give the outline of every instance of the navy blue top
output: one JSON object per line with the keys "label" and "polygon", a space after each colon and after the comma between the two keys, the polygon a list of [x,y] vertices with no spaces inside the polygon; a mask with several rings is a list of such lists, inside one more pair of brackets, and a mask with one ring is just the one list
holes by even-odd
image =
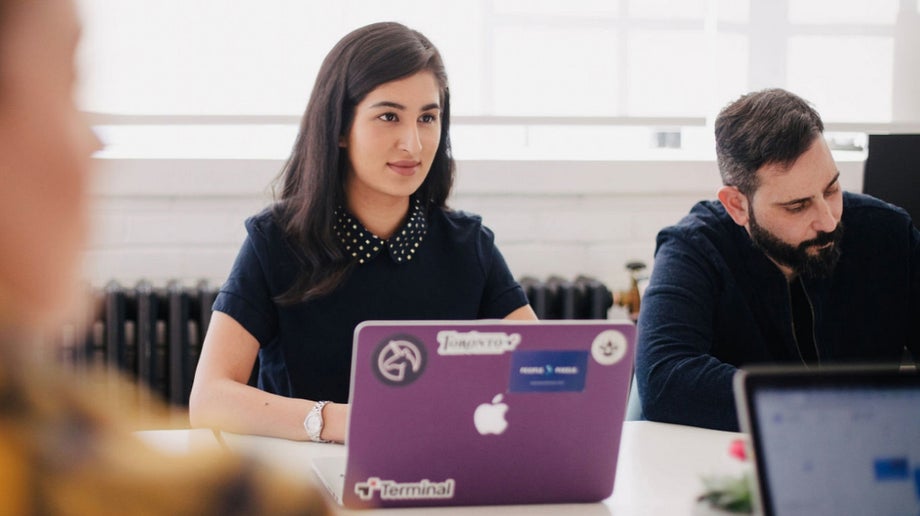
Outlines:
{"label": "navy blue top", "polygon": [[[643,297],[638,325],[637,380],[644,416],[653,420],[737,431],[738,427],[731,381],[737,367],[754,364],[802,364],[794,334],[789,283],[775,264],[754,246],[746,230],[734,223],[720,202],[699,202],[680,223],[659,232],[653,272]],[[920,360],[920,235],[905,211],[867,196],[844,192],[842,221],[844,228],[841,257],[831,277],[823,279],[800,279],[813,312],[814,336],[820,364],[838,362],[900,362],[906,346]]]}
{"label": "navy blue top", "polygon": [[[388,242],[367,240],[372,246],[355,253],[355,260],[361,260],[335,291],[324,297],[290,305],[280,305],[273,300],[288,290],[300,272],[300,261],[268,209],[246,221],[248,235],[226,281],[216,298],[213,309],[227,314],[240,323],[260,344],[259,387],[269,392],[291,397],[347,403],[354,327],[364,320],[461,320],[504,317],[527,303],[526,297],[494,243],[494,234],[474,215],[434,208],[422,222],[414,211],[405,225]],[[357,233],[343,230],[340,237],[351,253],[364,243],[352,237],[372,235],[345,213],[340,212],[336,230],[356,225]],[[389,252],[380,252],[381,244]]]}

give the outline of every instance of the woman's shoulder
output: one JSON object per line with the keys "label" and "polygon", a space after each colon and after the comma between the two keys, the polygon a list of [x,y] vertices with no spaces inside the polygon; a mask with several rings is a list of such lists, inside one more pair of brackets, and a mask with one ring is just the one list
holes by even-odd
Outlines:
{"label": "woman's shoulder", "polygon": [[268,206],[256,214],[249,217],[245,220],[245,226],[248,238],[251,244],[259,248],[266,248],[274,250],[288,249],[290,247],[286,235],[278,210],[275,206]]}
{"label": "woman's shoulder", "polygon": [[300,263],[296,249],[286,235],[277,213],[272,207],[267,207],[258,213],[249,217],[245,220],[246,236],[244,247],[259,257],[259,261],[268,264],[272,264],[271,267],[278,270],[287,270],[280,264]]}
{"label": "woman's shoulder", "polygon": [[452,239],[463,240],[476,237],[484,237],[488,239],[494,238],[492,231],[483,224],[482,217],[477,214],[460,210],[445,208],[434,208],[431,218],[431,224],[434,229],[444,231],[448,237]]}
{"label": "woman's shoulder", "polygon": [[476,229],[484,227],[481,215],[466,211],[443,207],[433,209],[432,217],[433,221],[439,220],[446,224],[458,228],[465,228]]}
{"label": "woman's shoulder", "polygon": [[281,230],[276,213],[275,206],[267,206],[259,212],[247,218],[244,223],[249,235],[258,234],[265,235],[280,234]]}

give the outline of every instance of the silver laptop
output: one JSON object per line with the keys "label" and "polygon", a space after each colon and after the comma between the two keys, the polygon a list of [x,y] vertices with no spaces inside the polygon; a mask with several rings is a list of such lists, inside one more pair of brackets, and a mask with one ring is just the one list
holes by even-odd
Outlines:
{"label": "silver laptop", "polygon": [[528,322],[478,321],[364,322],[355,330],[346,462],[318,458],[313,467],[341,503],[353,508],[596,502],[611,496],[633,362],[636,328],[628,321],[585,320]]}
{"label": "silver laptop", "polygon": [[920,515],[920,377],[915,373],[899,372],[896,367],[848,367],[821,370],[783,369],[740,370],[735,377],[735,395],[741,428],[750,434],[757,479],[756,496],[765,515]]}

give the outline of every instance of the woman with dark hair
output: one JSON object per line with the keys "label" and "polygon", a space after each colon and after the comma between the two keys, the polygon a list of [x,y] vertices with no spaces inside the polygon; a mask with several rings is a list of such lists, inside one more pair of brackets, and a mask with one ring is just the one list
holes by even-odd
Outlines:
{"label": "woman with dark hair", "polygon": [[[398,23],[377,23],[357,29],[340,40],[322,63],[292,154],[280,176],[280,197],[274,205],[246,221],[248,236],[217,299],[197,369],[189,406],[192,425],[303,440],[344,442],[353,330],[363,320],[537,318],[479,217],[446,208],[455,171],[449,140],[450,98],[446,72],[438,51],[425,36]],[[258,357],[258,389],[247,385]]]}
{"label": "woman with dark hair", "polygon": [[137,393],[132,384],[94,377],[92,382],[79,381],[29,345],[57,328],[79,310],[78,270],[88,222],[90,156],[100,146],[74,102],[74,55],[81,30],[72,0],[0,0],[0,317],[0,515],[101,515],[108,514],[185,515],[276,514],[327,515],[332,511],[317,489],[278,471],[272,471],[254,461],[217,451],[178,456],[160,453],[142,444],[130,431],[138,422],[126,416]]}

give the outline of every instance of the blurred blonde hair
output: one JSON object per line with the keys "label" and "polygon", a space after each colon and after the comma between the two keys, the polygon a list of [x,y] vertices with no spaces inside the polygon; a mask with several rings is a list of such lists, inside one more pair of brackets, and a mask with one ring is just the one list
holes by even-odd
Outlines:
{"label": "blurred blonde hair", "polygon": [[[42,245],[62,239],[53,226],[39,224],[8,235],[6,231],[23,229],[18,218],[3,227],[1,260],[10,262],[0,278],[0,486],[0,514],[81,515],[85,514],[152,515],[302,514],[326,515],[330,508],[314,486],[295,481],[254,461],[218,449],[185,455],[168,455],[146,446],[131,432],[139,426],[156,427],[168,411],[147,392],[107,371],[77,378],[65,371],[38,348],[31,333],[50,329],[53,309],[44,301],[63,301],[63,285],[72,257],[70,244],[59,247]],[[65,87],[72,89],[72,78],[62,62],[74,60],[70,28],[77,34],[71,0],[0,0],[0,122],[5,145],[0,153],[0,175],[7,194],[0,206],[11,206],[10,212],[26,222],[57,202],[48,186],[63,178],[80,179],[58,186],[68,199],[50,223],[64,223],[63,217],[77,217],[85,187],[82,176],[94,139],[85,124],[75,125],[79,116]],[[67,244],[81,236],[76,222],[65,230]],[[8,181],[13,178],[38,179],[27,183],[30,189],[24,192]],[[44,64],[34,75],[23,74],[23,63]],[[23,134],[35,148],[17,146],[22,142],[6,139]],[[51,151],[57,159],[29,161]],[[28,272],[22,269],[33,262],[43,265]],[[55,278],[36,287],[35,278]],[[48,294],[34,299],[23,299],[29,293]],[[38,196],[48,202],[33,208]],[[61,36],[57,41],[44,41],[48,35]],[[38,26],[49,28],[46,34],[34,31]],[[33,49],[53,49],[47,56]],[[27,240],[31,247],[21,245],[18,239]],[[26,200],[19,206],[10,200]]]}
{"label": "blurred blonde hair", "polygon": [[[24,359],[15,346],[0,344],[0,480],[4,493],[0,500],[0,514],[130,514],[143,515],[166,514],[224,515],[233,514],[331,514],[323,496],[314,486],[293,480],[250,459],[215,449],[186,455],[168,455],[147,446],[130,432],[141,420],[126,418],[111,409],[136,407],[138,390],[133,384],[106,374],[94,374],[95,382],[79,382],[69,373]],[[160,417],[169,413],[163,405],[148,402],[144,411],[146,423],[170,423]]]}

